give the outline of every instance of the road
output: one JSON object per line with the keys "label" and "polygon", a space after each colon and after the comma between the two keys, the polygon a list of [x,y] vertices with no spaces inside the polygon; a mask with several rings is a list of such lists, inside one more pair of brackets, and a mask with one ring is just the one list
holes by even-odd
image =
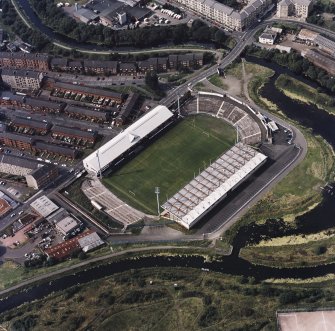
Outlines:
{"label": "road", "polygon": [[[161,100],[161,104],[169,106],[180,96],[199,82],[209,77],[217,72],[218,68],[225,69],[231,63],[241,54],[245,47],[253,42],[253,38],[256,32],[267,25],[271,22],[292,22],[326,35],[335,38],[335,33],[320,27],[314,26],[308,23],[296,22],[291,20],[273,19],[269,19],[258,24],[241,35],[236,45],[219,64],[217,64],[206,70],[200,72],[193,76],[188,81],[172,90],[167,92],[167,96]],[[267,181],[263,182],[263,186],[258,184],[256,191],[249,191],[253,193],[244,203],[240,209],[235,211],[230,217],[220,223],[213,220],[209,222],[204,228],[211,238],[218,237],[222,228],[229,222],[234,220],[244,212],[246,208],[250,207],[252,201],[258,200],[266,190],[270,189],[277,181],[285,175],[297,164],[302,160],[306,152],[306,145],[303,137],[297,129],[292,127],[295,133],[295,138],[299,147],[296,151],[296,155],[291,155],[291,160],[282,158],[284,159],[281,170],[277,169],[277,173],[272,173],[272,177],[268,175]],[[46,190],[43,194],[49,195],[59,191],[61,187],[65,187],[74,177],[72,173],[69,178],[61,180],[61,186]],[[52,121],[57,124],[61,124],[65,121],[75,126],[79,122],[67,119],[56,119],[52,117]],[[267,115],[272,118],[283,126],[288,126],[286,123],[270,114]],[[176,48],[160,49],[158,51],[175,51]],[[71,75],[65,76],[70,81],[74,80],[75,76]],[[256,105],[252,105],[263,113],[268,114],[263,109],[259,109]],[[87,82],[96,83],[92,78],[87,78]],[[104,133],[116,134],[118,132],[110,132],[104,129]],[[181,48],[184,50],[195,50],[192,48]],[[138,51],[127,51],[127,53],[138,53]],[[77,164],[76,168],[82,168],[81,164]],[[198,239],[200,235],[199,231],[196,236]],[[90,127],[95,124],[88,123]],[[93,51],[99,54],[99,51]],[[203,51],[202,48],[197,50]],[[146,50],[150,52],[154,50]],[[102,82],[100,79],[99,84]]]}

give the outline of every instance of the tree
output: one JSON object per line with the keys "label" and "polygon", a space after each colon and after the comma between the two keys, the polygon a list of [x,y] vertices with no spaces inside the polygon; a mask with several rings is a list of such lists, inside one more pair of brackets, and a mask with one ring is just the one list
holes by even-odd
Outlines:
{"label": "tree", "polygon": [[146,85],[150,87],[151,89],[155,90],[159,89],[158,77],[156,72],[155,71],[151,71],[146,73],[145,80]]}

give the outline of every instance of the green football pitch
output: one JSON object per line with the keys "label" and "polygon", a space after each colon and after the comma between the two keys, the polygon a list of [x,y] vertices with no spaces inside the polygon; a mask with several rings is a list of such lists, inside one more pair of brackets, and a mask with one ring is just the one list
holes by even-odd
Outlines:
{"label": "green football pitch", "polygon": [[103,179],[103,183],[114,193],[121,199],[134,207],[147,213],[157,214],[157,205],[155,191],[155,187],[160,187],[160,203],[163,203],[191,180],[196,175],[227,150],[234,145],[236,137],[236,132],[234,128],[222,120],[204,115],[197,115],[185,118],[176,125],[170,129],[160,138],[149,146],[133,159],[117,171]]}

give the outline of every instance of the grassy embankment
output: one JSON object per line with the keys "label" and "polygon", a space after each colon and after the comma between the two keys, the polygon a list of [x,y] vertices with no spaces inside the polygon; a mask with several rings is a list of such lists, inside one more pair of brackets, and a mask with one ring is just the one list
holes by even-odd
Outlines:
{"label": "grassy embankment", "polygon": [[[231,241],[241,225],[255,221],[262,222],[268,218],[282,218],[289,223],[298,215],[303,213],[312,208],[321,201],[321,193],[319,187],[323,185],[328,181],[332,180],[334,176],[334,153],[330,145],[320,137],[312,135],[309,129],[300,126],[290,120],[286,116],[285,120],[299,127],[307,140],[308,148],[307,154],[304,160],[269,193],[258,203],[234,226],[226,232],[226,240]],[[273,112],[278,116],[284,117],[282,113],[275,105],[259,95],[260,88],[266,81],[266,75],[263,76],[263,81],[254,78],[258,71],[260,66],[251,64],[247,64],[253,69],[254,75],[250,77],[248,87],[249,94],[254,102]],[[240,70],[234,68],[238,75]]]}
{"label": "grassy embankment", "polygon": [[123,200],[137,208],[150,213],[157,213],[156,208],[156,197],[154,191],[156,186],[160,186],[161,202],[174,194],[192,179],[200,170],[209,165],[210,161],[215,159],[234,144],[235,136],[235,130],[229,125],[223,121],[219,121],[209,116],[191,116],[183,120],[121,168],[110,176],[103,179],[104,184]]}
{"label": "grassy embankment", "polygon": [[228,86],[218,74],[215,74],[209,78],[208,81],[214,85],[224,90],[227,90],[228,88]]}
{"label": "grassy embankment", "polygon": [[[331,307],[335,305],[335,292],[332,282],[291,285],[289,289],[284,285],[259,283],[252,278],[224,275],[192,269],[178,268],[151,268],[142,270],[133,270],[94,281],[84,286],[73,287],[33,303],[27,304],[0,315],[1,327],[8,329],[32,329],[37,331],[49,329],[72,330],[86,329],[95,330],[171,330],[258,330],[269,331],[276,329],[276,309],[299,308],[310,309],[324,307]],[[179,284],[176,289],[173,284]]]}
{"label": "grassy embankment", "polygon": [[262,241],[258,244],[254,246],[249,246],[241,249],[240,256],[245,259],[250,261],[255,264],[260,264],[270,266],[284,267],[311,266],[335,262],[335,232],[334,228],[329,230],[320,232],[315,234],[307,235],[298,235],[275,238],[266,241]]}
{"label": "grassy embankment", "polygon": [[275,84],[277,88],[290,98],[299,102],[308,104],[312,104],[332,114],[335,114],[334,98],[327,94],[318,92],[317,89],[314,88],[291,77],[287,75],[281,74],[277,79]]}

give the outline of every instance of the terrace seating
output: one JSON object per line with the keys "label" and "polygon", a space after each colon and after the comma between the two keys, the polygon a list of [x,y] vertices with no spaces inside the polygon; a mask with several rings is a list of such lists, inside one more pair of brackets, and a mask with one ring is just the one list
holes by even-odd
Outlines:
{"label": "terrace seating", "polygon": [[227,120],[234,124],[244,117],[244,116],[248,116],[247,115],[244,111],[239,108],[235,106],[232,111],[227,118]]}
{"label": "terrace seating", "polygon": [[111,216],[111,217],[120,222],[125,226],[136,222],[143,218],[145,215],[141,212],[131,207],[116,197],[113,193],[108,190],[97,180],[93,180],[89,181],[85,181],[83,184],[82,189],[84,193],[90,200],[94,200],[105,208],[105,212]]}

